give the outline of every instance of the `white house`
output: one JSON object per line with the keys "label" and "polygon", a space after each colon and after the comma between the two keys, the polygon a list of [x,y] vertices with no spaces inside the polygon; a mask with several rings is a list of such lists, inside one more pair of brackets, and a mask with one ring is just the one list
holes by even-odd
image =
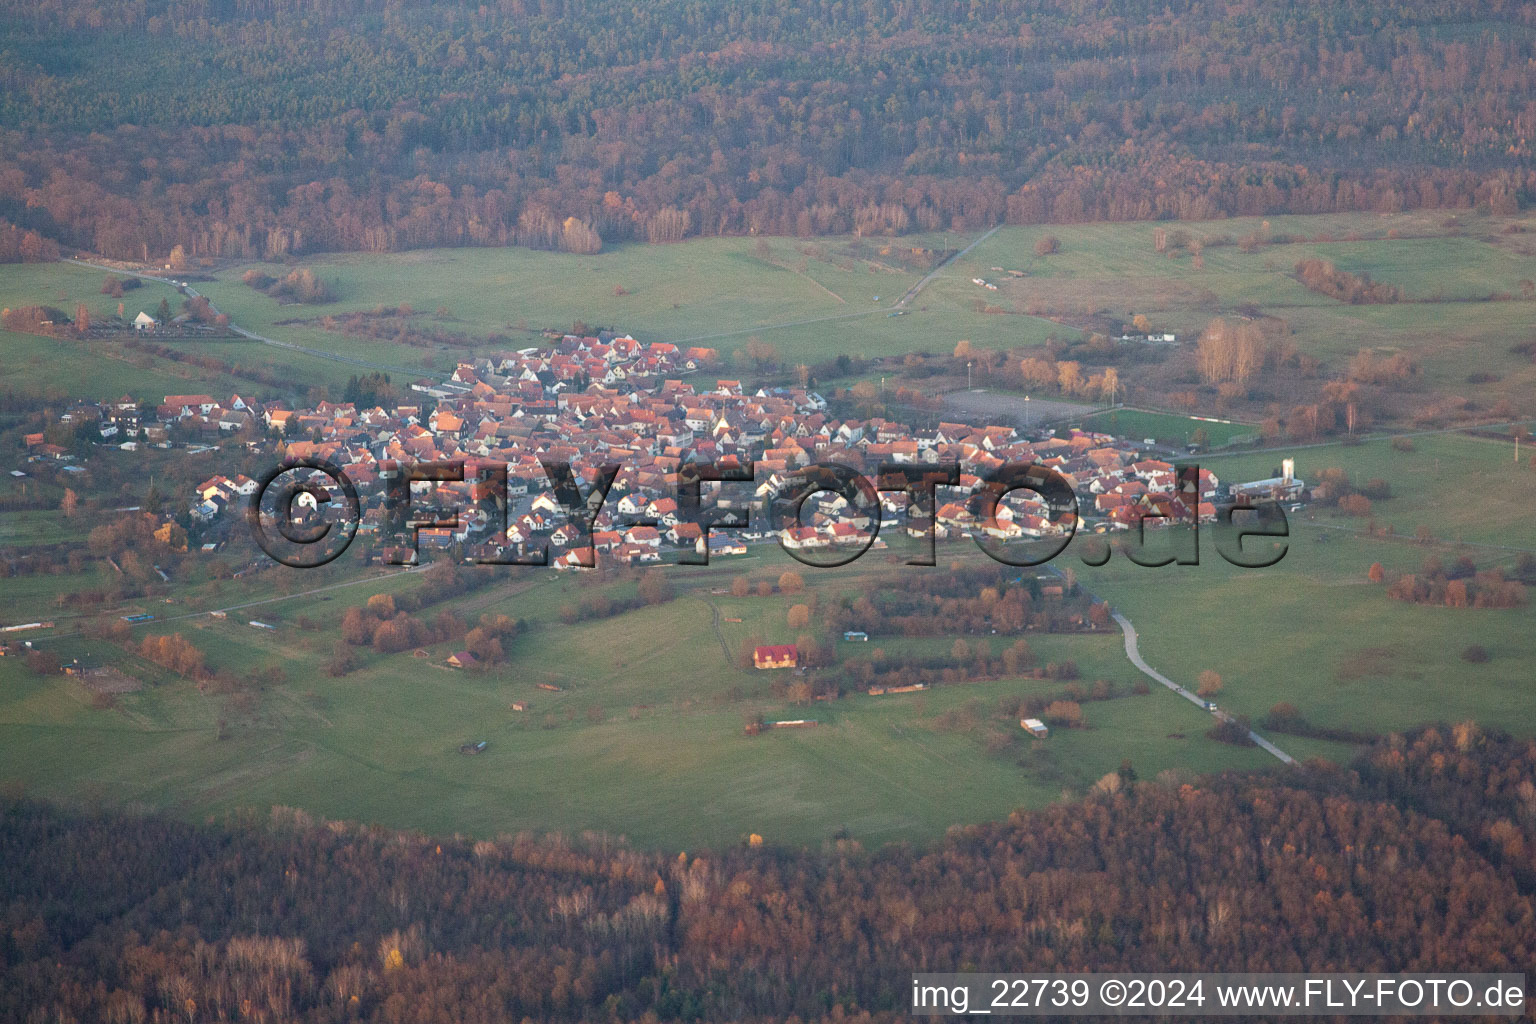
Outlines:
{"label": "white house", "polygon": [[153,330],[158,326],[158,322],[155,318],[144,312],[140,311],[133,321],[134,330],[140,331]]}

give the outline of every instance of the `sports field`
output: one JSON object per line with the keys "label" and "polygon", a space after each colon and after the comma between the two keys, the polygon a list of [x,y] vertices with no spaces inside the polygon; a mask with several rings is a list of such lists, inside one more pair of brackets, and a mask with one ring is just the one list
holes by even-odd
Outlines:
{"label": "sports field", "polygon": [[1211,418],[1201,418],[1133,409],[1111,409],[1071,422],[1086,429],[1139,440],[1150,439],[1163,444],[1183,445],[1201,443],[1207,447],[1219,447],[1241,439],[1257,439],[1256,425]]}

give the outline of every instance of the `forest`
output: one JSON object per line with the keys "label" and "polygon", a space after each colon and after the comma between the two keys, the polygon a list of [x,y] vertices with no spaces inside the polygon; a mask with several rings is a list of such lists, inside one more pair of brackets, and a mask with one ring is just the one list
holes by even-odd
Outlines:
{"label": "forest", "polygon": [[1536,136],[1536,14],[1529,5],[1465,0],[1353,0],[1311,5],[1227,3],[1216,0],[1002,0],[818,0],[779,2],[500,0],[484,3],[413,0],[0,0],[0,260],[49,259],[59,245],[135,260],[162,259],[179,244],[188,258],[278,259],[303,252],[517,244],[587,253],[630,238],[661,243],[699,234],[892,234],[1030,223],[1455,207],[1513,213],[1536,187],[1529,140]]}
{"label": "forest", "polygon": [[1272,776],[1139,779],[1129,762],[1103,778],[1087,798],[952,832],[932,847],[889,846],[872,853],[845,839],[811,851],[745,840],[735,849],[649,854],[606,836],[429,837],[310,818],[291,809],[206,823],[46,806],[9,793],[0,808],[0,1018],[70,1021],[500,1021],[553,1017],[582,1020],[898,1020],[911,970],[1523,970],[1536,960],[1536,879],[1530,854],[1536,835],[1536,745],[1461,723],[1381,739],[1346,770],[1319,762]]}

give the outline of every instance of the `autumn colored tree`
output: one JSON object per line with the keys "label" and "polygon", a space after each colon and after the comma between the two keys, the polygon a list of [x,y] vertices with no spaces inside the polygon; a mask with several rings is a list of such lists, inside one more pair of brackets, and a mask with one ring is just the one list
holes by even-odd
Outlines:
{"label": "autumn colored tree", "polygon": [[1052,724],[1072,728],[1080,727],[1084,720],[1082,709],[1079,702],[1068,700],[1056,700],[1051,702],[1043,709],[1042,714],[1043,719]]}
{"label": "autumn colored tree", "polygon": [[464,635],[464,645],[479,661],[493,665],[502,662],[505,656],[500,637],[492,631],[482,626],[477,626]]}
{"label": "autumn colored tree", "polygon": [[672,588],[663,571],[658,568],[646,569],[638,586],[638,595],[641,601],[648,605],[655,605],[664,603],[672,598],[673,594]]}
{"label": "autumn colored tree", "polygon": [[344,612],[341,624],[341,636],[346,643],[355,646],[360,646],[370,643],[373,631],[377,624],[377,619],[370,617],[363,608],[351,607]]}
{"label": "autumn colored tree", "polygon": [[1005,671],[1010,675],[1016,675],[1033,663],[1034,657],[1032,650],[1026,640],[1020,638],[1004,650],[1002,657]]}
{"label": "autumn colored tree", "polygon": [[1370,516],[1372,509],[1372,501],[1363,494],[1350,494],[1339,498],[1338,505],[1340,511],[1352,516],[1363,518]]}
{"label": "autumn colored tree", "polygon": [[1196,367],[1206,384],[1218,385],[1223,383],[1248,384],[1264,363],[1264,345],[1261,329],[1251,322],[1234,323],[1222,318],[1216,318],[1209,323],[1196,341]]}
{"label": "autumn colored tree", "polygon": [[1208,699],[1215,696],[1221,692],[1224,684],[1220,674],[1211,669],[1205,669],[1197,676],[1197,695]]}
{"label": "autumn colored tree", "polygon": [[1063,394],[1068,395],[1076,394],[1082,386],[1081,365],[1076,361],[1061,361],[1056,364],[1057,374],[1057,384]]}

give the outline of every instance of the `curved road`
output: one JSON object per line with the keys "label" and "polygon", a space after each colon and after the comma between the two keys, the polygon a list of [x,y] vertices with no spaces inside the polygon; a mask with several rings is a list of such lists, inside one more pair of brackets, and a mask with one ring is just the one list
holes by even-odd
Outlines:
{"label": "curved road", "polygon": [[[1205,700],[1151,667],[1140,654],[1138,632],[1126,616],[1117,610],[1111,609],[1112,617],[1122,630],[1126,655],[1132,664],[1141,672],[1205,712],[1207,707]],[[1247,736],[1254,744],[1287,765],[1294,765],[1296,759],[1256,732],[1250,729]],[[1218,720],[1228,722],[1236,720],[1228,712],[1217,710],[1209,713]],[[1060,578],[1064,575],[1054,565],[1046,567]],[[1087,593],[1096,600],[1103,600],[1092,593]]]}
{"label": "curved road", "polygon": [[[1204,699],[1175,682],[1148,665],[1139,653],[1137,630],[1121,612],[1115,611],[1111,614],[1122,630],[1127,657],[1137,669],[1204,711],[1206,703]],[[1296,763],[1294,758],[1254,731],[1249,730],[1249,738],[1257,745],[1286,764]],[[1220,721],[1234,721],[1233,717],[1224,711],[1217,710],[1211,714]]]}

